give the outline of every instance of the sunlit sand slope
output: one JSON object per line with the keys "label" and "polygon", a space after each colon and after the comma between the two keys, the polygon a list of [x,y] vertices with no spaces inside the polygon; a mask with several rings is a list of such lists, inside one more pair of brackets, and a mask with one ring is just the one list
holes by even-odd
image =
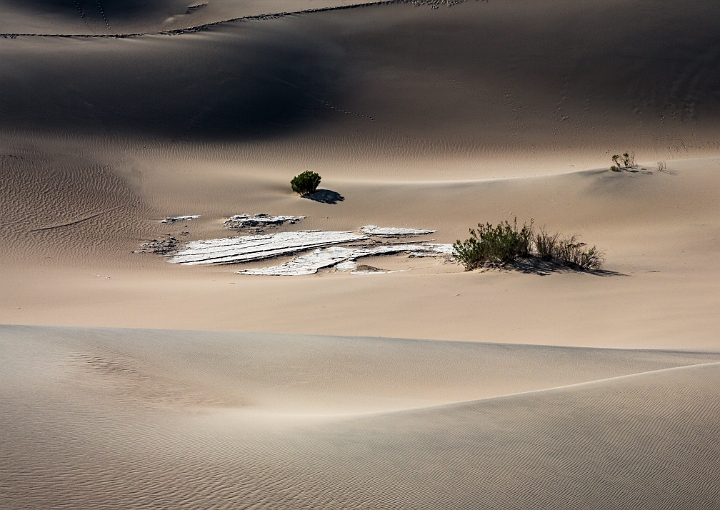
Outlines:
{"label": "sunlit sand slope", "polygon": [[[0,252],[5,268],[0,274],[0,320],[4,323],[260,331],[271,332],[383,336],[566,345],[718,350],[720,326],[720,214],[717,199],[720,188],[720,159],[671,161],[671,173],[615,173],[607,170],[528,178],[437,182],[405,182],[328,177],[328,188],[341,190],[346,199],[333,206],[293,197],[281,170],[269,169],[264,176],[228,165],[156,162],[123,180],[85,160],[54,165],[20,152],[25,159],[2,158],[0,182]],[[464,273],[461,266],[428,259],[380,257],[365,262],[379,268],[405,271],[369,277],[330,272],[304,277],[259,277],[234,274],[248,265],[209,267],[173,265],[160,255],[130,253],[147,240],[169,233],[184,241],[232,236],[222,220],[243,211],[306,215],[307,219],[281,229],[357,230],[364,224],[437,229],[431,237],[444,244],[468,237],[467,228],[480,222],[535,218],[536,226],[582,235],[581,239],[605,251],[607,273],[586,274],[557,270],[548,271]],[[200,219],[170,225],[159,223],[166,215],[201,213]],[[272,267],[287,258],[254,263]]]}
{"label": "sunlit sand slope", "polygon": [[0,492],[5,508],[154,507],[285,508],[440,508],[714,508],[720,494],[718,456],[720,367],[717,355],[662,351],[626,351],[377,339],[156,331],[1,327],[0,332],[0,447]]}

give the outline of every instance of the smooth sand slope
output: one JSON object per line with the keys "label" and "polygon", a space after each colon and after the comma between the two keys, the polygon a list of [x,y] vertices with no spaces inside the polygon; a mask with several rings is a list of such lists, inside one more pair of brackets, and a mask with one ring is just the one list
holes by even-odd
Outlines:
{"label": "smooth sand slope", "polygon": [[208,508],[450,508],[716,508],[719,494],[718,355],[664,351],[629,351],[378,339],[122,330],[2,327],[0,333],[2,391],[0,493],[8,508]]}
{"label": "smooth sand slope", "polygon": [[[362,6],[339,0],[181,2],[0,0],[0,323],[35,326],[0,326],[0,507],[29,508],[719,508],[720,242],[720,6],[717,2],[521,0],[468,1],[435,9],[427,2],[391,2]],[[266,232],[312,229],[359,232],[366,225],[436,230],[417,240],[451,244],[479,222],[526,221],[574,235],[606,251],[605,272],[585,273],[558,268],[468,272],[442,258],[370,257],[359,262],[394,273],[357,275],[331,269],[299,277],[247,276],[235,271],[285,263],[290,256],[243,265],[181,266],[139,249],[144,242],[172,237],[182,242],[238,235],[222,222],[243,212],[307,217]],[[304,169],[321,173],[322,200],[302,199],[290,191],[289,180]],[[635,151],[638,168],[633,172],[609,172],[612,154]],[[167,224],[161,219],[196,214],[198,219]]]}

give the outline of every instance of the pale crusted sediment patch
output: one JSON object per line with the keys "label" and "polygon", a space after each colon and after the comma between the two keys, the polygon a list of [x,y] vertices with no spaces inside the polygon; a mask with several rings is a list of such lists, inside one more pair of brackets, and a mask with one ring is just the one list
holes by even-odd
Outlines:
{"label": "pale crusted sediment patch", "polygon": [[200,215],[184,215],[182,216],[172,217],[168,217],[161,221],[161,223],[169,224],[183,221],[187,221],[196,219],[200,218]]}
{"label": "pale crusted sediment patch", "polygon": [[361,229],[364,234],[380,237],[403,237],[420,236],[435,233],[435,230],[405,228],[389,227],[381,227],[374,225],[369,225],[361,227]]}
{"label": "pale crusted sediment patch", "polygon": [[210,264],[221,264],[254,261],[284,255],[290,255],[298,252],[331,245],[364,240],[368,237],[345,231],[301,231],[297,232],[282,232],[274,234],[245,236],[190,242],[169,259],[169,262],[189,265]]}
{"label": "pale crusted sediment patch", "polygon": [[244,214],[234,215],[227,219],[223,224],[224,227],[238,229],[242,228],[270,226],[278,226],[285,223],[294,224],[306,218],[306,216],[287,216],[285,215],[275,216],[262,213],[260,214]]}
{"label": "pale crusted sediment patch", "polygon": [[[237,271],[237,274],[254,275],[285,276],[294,276],[315,274],[319,269],[334,266],[341,270],[354,269],[354,261],[359,258],[364,257],[402,253],[421,256],[433,256],[437,257],[449,255],[452,251],[452,246],[443,244],[397,244],[372,247],[347,248],[338,246],[321,249],[317,249],[312,253],[298,257],[288,262],[275,266]],[[338,267],[339,263],[344,266]]]}

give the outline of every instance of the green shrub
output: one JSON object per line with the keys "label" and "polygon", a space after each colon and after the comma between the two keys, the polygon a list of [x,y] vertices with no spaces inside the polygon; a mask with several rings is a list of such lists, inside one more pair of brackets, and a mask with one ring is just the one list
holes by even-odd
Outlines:
{"label": "green shrub", "polygon": [[552,262],[578,270],[596,270],[601,268],[604,261],[603,254],[595,246],[588,248],[586,244],[579,241],[576,235],[564,239],[559,233],[550,234],[541,228],[537,233],[533,228],[533,222],[526,224],[518,231],[516,219],[512,226],[506,221],[495,226],[488,223],[484,225],[478,223],[478,229],[470,229],[471,237],[464,241],[457,240],[453,245],[453,255],[468,271],[482,266],[509,265],[521,258],[537,257],[543,260]]}
{"label": "green shrub", "polygon": [[634,153],[629,153],[625,152],[622,156],[618,155],[613,155],[611,159],[615,164],[610,167],[611,170],[615,172],[622,172],[620,171],[636,168],[635,161],[635,157]]}
{"label": "green shrub", "polygon": [[453,245],[453,255],[458,260],[469,270],[485,265],[500,264],[505,264],[513,262],[518,258],[529,257],[532,240],[532,221],[529,226],[524,224],[521,230],[517,229],[517,219],[512,226],[506,221],[494,227],[489,223],[485,225],[478,224],[478,230],[470,229],[471,237],[464,241],[457,240]]}
{"label": "green shrub", "polygon": [[311,194],[315,192],[321,181],[320,175],[311,171],[305,171],[291,179],[291,187],[293,191],[303,196]]}

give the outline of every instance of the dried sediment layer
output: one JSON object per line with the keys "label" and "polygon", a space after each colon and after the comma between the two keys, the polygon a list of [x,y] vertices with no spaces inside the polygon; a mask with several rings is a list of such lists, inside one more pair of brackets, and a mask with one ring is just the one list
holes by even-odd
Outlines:
{"label": "dried sediment layer", "polygon": [[164,223],[169,224],[184,221],[188,221],[200,218],[200,215],[184,215],[182,216],[172,217],[168,217],[161,221],[161,223]]}
{"label": "dried sediment layer", "polygon": [[307,218],[304,216],[288,216],[282,215],[278,216],[274,216],[266,214],[257,214],[251,215],[247,214],[233,215],[223,223],[223,227],[238,229],[252,227],[259,227],[272,225],[276,226],[286,223],[294,224],[301,220]]}
{"label": "dried sediment layer", "polygon": [[345,231],[301,231],[297,232],[283,232],[274,234],[234,237],[190,242],[169,259],[169,262],[190,265],[213,264],[222,264],[255,261],[285,255],[289,255],[303,251],[337,244],[353,242],[367,239],[367,236],[360,235]]}
{"label": "dried sediment layer", "polygon": [[380,227],[376,225],[369,225],[361,227],[362,232],[368,235],[380,237],[406,237],[426,235],[436,232],[435,230],[405,228],[389,227]]}
{"label": "dried sediment layer", "polygon": [[341,263],[354,261],[359,258],[372,256],[402,253],[419,254],[423,256],[438,256],[449,255],[452,251],[452,245],[442,244],[399,244],[365,248],[330,247],[323,249],[318,249],[309,254],[298,257],[291,261],[275,266],[237,271],[238,274],[253,275],[282,276],[294,276],[315,274],[319,269],[334,266]]}

